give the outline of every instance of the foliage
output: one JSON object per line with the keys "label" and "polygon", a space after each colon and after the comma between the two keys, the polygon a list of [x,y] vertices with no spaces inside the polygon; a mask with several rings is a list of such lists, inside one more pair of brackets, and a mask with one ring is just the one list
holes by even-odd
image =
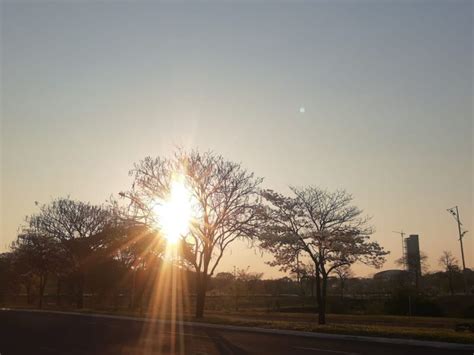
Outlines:
{"label": "foliage", "polygon": [[[46,243],[44,250],[50,248],[54,255],[62,254],[60,258],[63,270],[69,269],[73,272],[77,291],[77,307],[81,308],[83,304],[84,279],[87,267],[91,263],[95,253],[105,250],[110,239],[105,231],[113,224],[112,216],[109,210],[101,206],[97,206],[87,203],[66,198],[59,198],[46,205],[40,206],[40,212],[27,218],[28,225],[24,227],[24,235],[29,236],[29,243]],[[40,258],[44,258],[39,250],[31,254]],[[20,236],[17,243],[24,244],[21,240],[24,236]],[[53,254],[45,258],[54,259]]]}
{"label": "foliage", "polygon": [[28,290],[33,278],[39,279],[39,294],[38,307],[42,308],[44,290],[47,282],[48,276],[53,273],[57,273],[63,266],[66,261],[66,257],[59,242],[49,235],[40,234],[33,229],[27,229],[24,233],[19,235],[17,240],[12,245],[12,253],[14,262],[17,270],[22,270],[19,275],[21,280],[27,285]]}

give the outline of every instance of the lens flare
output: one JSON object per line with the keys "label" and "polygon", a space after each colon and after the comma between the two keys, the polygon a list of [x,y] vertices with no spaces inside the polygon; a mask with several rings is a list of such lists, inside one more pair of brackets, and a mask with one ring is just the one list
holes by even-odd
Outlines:
{"label": "lens flare", "polygon": [[171,183],[169,194],[167,199],[156,204],[153,208],[158,227],[166,239],[168,243],[175,244],[181,237],[189,233],[189,227],[192,216],[192,196],[184,181],[181,179],[174,179]]}

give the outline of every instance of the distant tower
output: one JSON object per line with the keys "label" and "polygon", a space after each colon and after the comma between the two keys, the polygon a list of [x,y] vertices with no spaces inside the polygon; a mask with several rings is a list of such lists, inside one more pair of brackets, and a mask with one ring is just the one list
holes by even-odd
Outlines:
{"label": "distant tower", "polygon": [[419,236],[414,234],[410,234],[408,238],[405,239],[405,246],[406,264],[407,270],[418,278],[421,274],[421,262],[420,255],[419,240]]}

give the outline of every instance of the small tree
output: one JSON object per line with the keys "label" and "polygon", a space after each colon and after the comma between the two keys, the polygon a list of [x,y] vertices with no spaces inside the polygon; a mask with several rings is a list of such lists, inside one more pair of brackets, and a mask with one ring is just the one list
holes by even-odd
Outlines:
{"label": "small tree", "polygon": [[16,258],[17,265],[21,264],[30,278],[32,277],[38,280],[38,307],[42,308],[45,287],[49,276],[54,273],[61,267],[61,264],[64,260],[64,254],[59,244],[53,238],[27,230],[23,234],[19,235],[17,241],[12,244],[12,250]]}
{"label": "small tree", "polygon": [[344,299],[344,293],[346,282],[346,281],[352,277],[353,277],[353,273],[351,269],[350,270],[350,265],[344,265],[340,267],[335,269],[334,270],[335,275],[336,274],[339,279],[340,291],[341,299]]}
{"label": "small tree", "polygon": [[232,294],[232,291],[233,285],[235,281],[235,276],[233,273],[229,272],[220,272],[216,274],[212,280],[212,285],[213,289],[222,294],[228,294],[226,295]]}
{"label": "small tree", "polygon": [[235,302],[234,306],[237,312],[239,308],[239,301],[242,296],[249,296],[256,291],[257,283],[263,278],[263,273],[253,272],[249,272],[250,266],[243,268],[238,268],[234,266],[234,270],[233,275],[234,278],[233,283],[233,294]]}
{"label": "small tree", "polygon": [[314,264],[316,272],[316,297],[318,305],[319,323],[325,325],[327,282],[329,274],[336,269],[359,261],[378,268],[384,263],[386,253],[378,243],[370,241],[370,236],[374,230],[368,225],[368,218],[361,217],[362,211],[355,206],[351,205],[353,199],[351,195],[344,191],[329,192],[315,187],[308,187],[303,189],[291,188],[295,197],[287,197],[270,190],[263,191],[262,195],[268,203],[265,215],[266,223],[265,229],[261,235],[261,246],[274,254],[274,265],[280,265],[284,270],[295,262],[297,255],[303,253]]}
{"label": "small tree", "polygon": [[450,251],[444,251],[439,259],[439,265],[443,267],[445,272],[448,279],[449,289],[451,295],[455,294],[454,293],[454,291],[453,280],[455,275],[460,273],[460,269],[458,264],[458,260],[454,257]]}
{"label": "small tree", "polygon": [[309,263],[305,263],[299,262],[298,272],[300,280],[300,292],[304,282],[306,282],[307,286],[308,288],[309,286],[309,294],[312,299],[314,296],[314,285],[316,277],[316,272],[314,267],[314,263],[310,261]]}
{"label": "small tree", "polygon": [[223,256],[226,249],[231,243],[240,238],[253,238],[257,232],[258,210],[259,205],[257,189],[262,180],[247,171],[239,164],[225,160],[222,156],[209,152],[202,154],[196,151],[188,152],[180,150],[171,158],[167,159],[148,157],[138,163],[130,173],[135,178],[130,191],[121,193],[121,196],[130,201],[129,212],[134,219],[152,228],[157,228],[160,224],[156,211],[157,201],[165,200],[170,192],[173,182],[181,178],[191,196],[193,207],[193,216],[189,232],[181,236],[180,248],[182,257],[186,264],[194,269],[196,277],[196,318],[202,318],[204,313],[205,298],[209,280]]}

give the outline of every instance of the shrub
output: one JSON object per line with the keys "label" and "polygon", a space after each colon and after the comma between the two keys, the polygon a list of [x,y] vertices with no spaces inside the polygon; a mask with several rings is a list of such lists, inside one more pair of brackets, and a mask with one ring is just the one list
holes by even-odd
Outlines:
{"label": "shrub", "polygon": [[463,310],[463,317],[466,318],[474,318],[474,304],[471,304]]}
{"label": "shrub", "polygon": [[385,302],[384,309],[387,314],[396,315],[409,315],[411,310],[411,315],[422,316],[443,316],[443,311],[439,304],[432,300],[426,297],[422,296],[415,296],[405,293],[398,293],[389,300]]}

